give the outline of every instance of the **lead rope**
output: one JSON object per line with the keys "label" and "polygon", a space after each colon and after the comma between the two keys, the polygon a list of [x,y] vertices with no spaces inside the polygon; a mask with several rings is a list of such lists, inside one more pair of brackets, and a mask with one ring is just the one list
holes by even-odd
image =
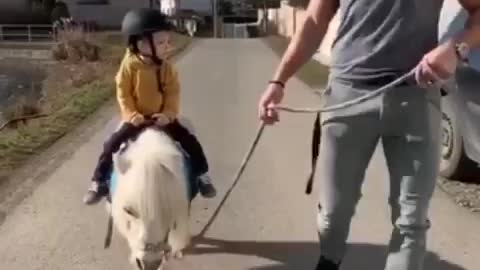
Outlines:
{"label": "lead rope", "polygon": [[250,160],[253,153],[256,148],[265,128],[265,123],[261,123],[258,128],[255,137],[236,174],[234,180],[232,184],[227,191],[219,205],[217,207],[214,213],[209,220],[202,230],[199,235],[200,237],[204,236],[215,220],[227,199],[234,188],[237,184],[247,165]]}
{"label": "lead rope", "polygon": [[110,214],[108,217],[107,225],[107,229],[104,242],[104,249],[108,249],[110,247],[113,234],[113,217],[111,213]]}
{"label": "lead rope", "polygon": [[[310,194],[312,189],[315,171],[315,164],[318,156],[319,148],[315,146],[317,142],[320,143],[320,113],[334,111],[353,106],[371,99],[384,93],[389,90],[393,89],[400,84],[405,82],[415,75],[415,68],[390,83],[374,91],[352,100],[339,104],[322,108],[295,108],[283,105],[274,106],[272,109],[294,113],[316,113],[317,117],[315,122],[314,135],[312,142],[312,169],[307,184],[306,193]],[[237,184],[240,178],[252,156],[265,129],[265,123],[262,122],[257,129],[257,131],[253,141],[248,150],[234,178],[233,182],[227,191],[222,200],[207,223],[197,237],[203,237],[213,224],[227,199]]]}

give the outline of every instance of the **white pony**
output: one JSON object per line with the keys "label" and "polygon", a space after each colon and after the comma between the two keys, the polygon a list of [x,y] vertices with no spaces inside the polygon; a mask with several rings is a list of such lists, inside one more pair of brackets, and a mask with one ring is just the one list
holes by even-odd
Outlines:
{"label": "white pony", "polygon": [[167,134],[154,128],[146,128],[135,141],[129,142],[125,148],[114,155],[114,187],[112,187],[111,204],[107,203],[107,209],[112,216],[115,227],[127,241],[131,250],[130,261],[138,270],[154,270],[161,269],[168,255],[181,259],[183,249],[190,244],[191,239],[189,223],[190,197],[188,179],[188,165],[181,149]]}

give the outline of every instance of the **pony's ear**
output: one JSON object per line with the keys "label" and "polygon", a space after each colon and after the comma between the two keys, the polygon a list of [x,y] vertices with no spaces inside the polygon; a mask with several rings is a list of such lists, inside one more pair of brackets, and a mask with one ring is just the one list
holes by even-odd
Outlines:
{"label": "pony's ear", "polygon": [[113,158],[115,169],[122,174],[124,174],[127,172],[131,165],[131,161],[127,159],[127,157],[121,153],[117,153],[113,155]]}

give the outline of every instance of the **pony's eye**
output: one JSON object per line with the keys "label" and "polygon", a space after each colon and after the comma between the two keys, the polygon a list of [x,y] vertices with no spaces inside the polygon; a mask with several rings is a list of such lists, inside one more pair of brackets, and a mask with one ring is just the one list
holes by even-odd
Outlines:
{"label": "pony's eye", "polygon": [[139,216],[138,215],[132,208],[128,207],[124,207],[123,209],[125,212],[127,214],[134,218],[137,218],[138,220]]}

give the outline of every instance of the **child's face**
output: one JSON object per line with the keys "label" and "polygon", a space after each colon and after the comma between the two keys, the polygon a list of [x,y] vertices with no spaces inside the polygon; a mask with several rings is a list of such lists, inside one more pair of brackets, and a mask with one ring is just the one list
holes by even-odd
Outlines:
{"label": "child's face", "polygon": [[[165,56],[165,54],[169,51],[170,47],[170,33],[168,32],[162,31],[160,32],[155,32],[153,35],[153,41],[157,55],[157,57],[161,58]],[[141,53],[147,55],[152,55],[152,51],[148,39],[143,39],[138,42],[138,47]]]}

